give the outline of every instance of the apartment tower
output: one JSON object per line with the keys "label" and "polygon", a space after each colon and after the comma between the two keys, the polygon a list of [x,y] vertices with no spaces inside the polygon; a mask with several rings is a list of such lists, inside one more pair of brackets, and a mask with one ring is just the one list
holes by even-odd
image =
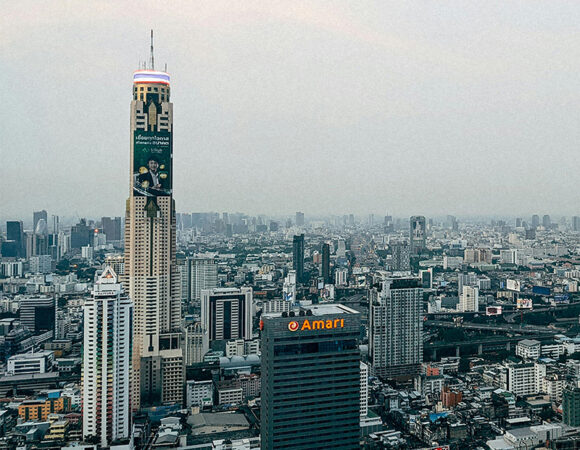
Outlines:
{"label": "apartment tower", "polygon": [[374,375],[389,378],[407,378],[418,374],[423,358],[423,346],[422,333],[423,329],[422,310],[422,292],[420,280],[415,278],[396,278],[384,280],[381,284],[372,288],[369,292],[370,313],[369,318],[369,355]]}
{"label": "apartment tower", "polygon": [[130,438],[130,393],[131,351],[132,307],[131,301],[125,294],[112,268],[107,266],[95,284],[92,297],[86,300],[84,307],[84,324],[82,393],[83,439],[88,440],[96,439],[102,447],[108,447],[112,441]]}

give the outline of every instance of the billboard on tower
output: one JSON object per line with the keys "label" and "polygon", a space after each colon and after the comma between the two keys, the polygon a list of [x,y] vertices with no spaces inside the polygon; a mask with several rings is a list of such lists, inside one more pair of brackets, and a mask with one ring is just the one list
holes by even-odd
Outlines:
{"label": "billboard on tower", "polygon": [[133,191],[134,195],[145,196],[169,196],[172,192],[172,152],[171,133],[166,131],[154,131],[156,132],[136,130],[134,133],[133,178]]}
{"label": "billboard on tower", "polygon": [[516,302],[516,308],[519,309],[533,309],[533,304],[531,299],[519,298],[518,298]]}

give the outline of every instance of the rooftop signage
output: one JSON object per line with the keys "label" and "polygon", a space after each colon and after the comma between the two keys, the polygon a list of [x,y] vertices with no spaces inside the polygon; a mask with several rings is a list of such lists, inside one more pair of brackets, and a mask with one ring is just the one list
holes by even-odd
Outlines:
{"label": "rooftop signage", "polygon": [[300,330],[302,331],[307,330],[320,330],[329,329],[344,328],[344,319],[335,318],[337,319],[317,320],[313,320],[305,319],[301,324],[297,321],[290,321],[288,324],[288,329],[293,332]]}

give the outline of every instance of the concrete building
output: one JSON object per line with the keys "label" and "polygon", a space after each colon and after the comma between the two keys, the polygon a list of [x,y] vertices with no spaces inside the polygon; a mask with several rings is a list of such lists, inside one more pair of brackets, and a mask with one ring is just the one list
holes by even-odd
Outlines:
{"label": "concrete building", "polygon": [[102,217],[101,222],[102,232],[105,234],[107,242],[119,242],[122,240],[121,227],[122,222],[121,217]]}
{"label": "concrete building", "polygon": [[360,364],[360,416],[367,416],[368,412],[368,406],[369,390],[368,381],[369,373],[369,369],[368,365],[361,361]]}
{"label": "concrete building", "polygon": [[303,212],[296,212],[295,217],[296,226],[300,227],[304,226],[305,222],[305,216]]}
{"label": "concrete building", "polygon": [[348,284],[348,269],[345,268],[335,269],[335,285],[338,286],[347,286]]}
{"label": "concrete building", "polygon": [[580,388],[576,387],[568,387],[563,391],[562,414],[562,421],[567,425],[574,427],[580,427]]}
{"label": "concrete building", "polygon": [[193,406],[198,406],[202,408],[213,406],[213,380],[207,380],[199,381],[193,380],[189,380],[186,384],[186,406],[189,408]]}
{"label": "concrete building", "polygon": [[202,326],[204,330],[204,348],[206,352],[215,341],[226,341],[234,339],[244,339],[248,340],[252,339],[252,289],[247,287],[240,288],[221,288],[202,291],[201,318]]}
{"label": "concrete building", "polygon": [[369,319],[369,356],[374,374],[383,377],[389,377],[410,376],[418,373],[423,359],[423,348],[422,333],[423,329],[422,310],[422,291],[419,280],[414,278],[385,279],[381,285],[370,290],[369,295],[370,312]]}
{"label": "concrete building", "polygon": [[516,351],[515,349],[516,356],[519,356],[524,359],[531,360],[536,360],[540,357],[541,349],[541,342],[534,340],[526,339],[519,342],[516,346]]}
{"label": "concrete building", "polygon": [[187,298],[188,302],[198,306],[200,305],[202,290],[213,289],[218,287],[218,273],[216,261],[212,258],[187,258],[187,268],[189,292]]}
{"label": "concrete building", "polygon": [[84,307],[84,324],[82,384],[83,439],[96,438],[104,448],[113,441],[130,437],[130,401],[132,318],[132,302],[125,294],[112,268],[107,267],[95,284],[91,298],[86,300]]}
{"label": "concrete building", "polygon": [[305,283],[304,274],[304,234],[300,235],[295,235],[293,238],[293,269],[296,273],[297,283]]}
{"label": "concrete building", "polygon": [[410,258],[411,250],[409,245],[407,241],[402,242],[394,242],[389,245],[391,253],[391,261],[389,269],[393,271],[401,271],[405,272],[411,270],[410,263]]}
{"label": "concrete building", "polygon": [[285,312],[283,311],[289,312],[293,302],[285,300],[275,299],[274,300],[264,301],[262,311],[264,313],[268,313]]}
{"label": "concrete building", "polygon": [[360,320],[358,312],[339,304],[324,304],[302,309],[297,313],[263,315],[262,350],[261,435],[261,450],[332,448],[337,449],[359,449],[360,403],[360,385],[361,373],[358,343]]}
{"label": "concrete building", "polygon": [[322,245],[322,256],[321,275],[323,279],[325,284],[330,284],[332,280],[330,274],[330,246],[327,242]]}
{"label": "concrete building", "polygon": [[520,364],[508,364],[507,368],[506,389],[515,395],[520,396],[534,394],[542,391],[542,383],[543,379],[546,374],[546,366],[538,363],[522,363]]}
{"label": "concrete building", "polygon": [[54,361],[54,352],[45,350],[41,350],[41,351],[19,354],[11,356],[7,361],[6,374],[12,376],[42,374],[52,372]]}
{"label": "concrete building", "polygon": [[426,248],[426,221],[424,216],[412,216],[410,219],[410,253],[413,255],[417,255]]}
{"label": "concrete building", "polygon": [[458,309],[462,312],[477,312],[479,309],[479,288],[470,286],[463,286],[462,291],[460,294]]}
{"label": "concrete building", "polygon": [[172,173],[173,105],[170,101],[170,78],[168,73],[156,71],[151,66],[148,70],[137,70],[133,76],[133,97],[130,116],[131,144],[130,167],[130,196],[126,202],[124,275],[121,280],[134,304],[132,408],[165,403],[182,403],[184,379],[183,356],[181,347],[181,284],[176,258],[176,226],[175,205],[172,189]]}
{"label": "concrete building", "polygon": [[47,254],[43,255],[31,256],[29,260],[30,266],[30,272],[35,273],[47,274],[52,272],[52,262],[53,260],[51,256]]}
{"label": "concrete building", "polygon": [[284,280],[283,286],[282,299],[287,302],[291,305],[297,301],[296,295],[297,291],[297,275],[295,270],[290,270]]}
{"label": "concrete building", "polygon": [[56,314],[55,299],[48,296],[29,296],[19,299],[19,313],[21,324],[33,333],[38,333],[42,331],[47,331],[55,329]]}

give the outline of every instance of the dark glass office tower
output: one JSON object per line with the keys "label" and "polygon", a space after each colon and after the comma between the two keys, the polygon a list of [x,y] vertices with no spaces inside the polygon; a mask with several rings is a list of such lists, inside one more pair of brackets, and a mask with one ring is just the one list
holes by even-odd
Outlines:
{"label": "dark glass office tower", "polygon": [[299,312],[263,314],[260,326],[262,330],[262,381],[261,414],[261,450],[359,449],[360,377],[360,359],[358,345],[360,321],[359,314],[354,310],[339,304],[311,305]]}
{"label": "dark glass office tower", "polygon": [[5,255],[3,256],[25,257],[26,255],[25,241],[24,236],[23,225],[22,221],[6,221],[7,239],[9,241],[14,241],[14,245],[15,255]]}
{"label": "dark glass office tower", "polygon": [[293,268],[296,272],[297,280],[300,284],[304,282],[304,234],[299,235],[295,235],[293,238]]}
{"label": "dark glass office tower", "polygon": [[326,284],[331,283],[330,270],[330,246],[327,242],[322,245],[322,276]]}

